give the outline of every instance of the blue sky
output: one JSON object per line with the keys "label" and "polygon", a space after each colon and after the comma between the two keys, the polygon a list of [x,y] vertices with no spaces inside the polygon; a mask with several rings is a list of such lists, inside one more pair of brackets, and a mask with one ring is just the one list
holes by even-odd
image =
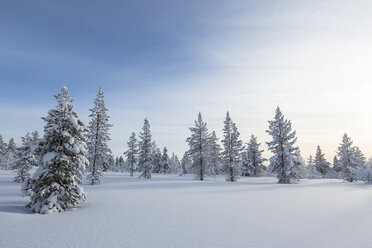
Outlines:
{"label": "blue sky", "polygon": [[0,132],[6,140],[14,136],[17,141],[28,131],[35,129],[41,131],[43,123],[40,118],[55,105],[53,97],[65,82],[75,100],[77,110],[84,121],[88,121],[88,114],[98,86],[103,86],[113,125],[111,147],[116,155],[121,155],[130,132],[140,130],[145,116],[149,118],[154,138],[160,147],[166,146],[180,156],[187,147],[185,140],[189,133],[188,128],[201,110],[210,129],[216,130],[220,137],[225,112],[229,110],[241,133],[242,139],[246,142],[252,133],[263,143],[269,139],[265,133],[268,119],[272,119],[276,105],[280,105],[298,133],[298,141],[304,157],[315,152],[316,145],[320,144],[329,159],[333,156],[344,131],[348,133],[367,156],[371,156],[372,119],[368,111],[371,107],[372,73],[370,69],[372,36],[370,10],[372,5],[369,1],[305,1],[231,1],[0,1],[0,110],[3,116],[0,126]]}

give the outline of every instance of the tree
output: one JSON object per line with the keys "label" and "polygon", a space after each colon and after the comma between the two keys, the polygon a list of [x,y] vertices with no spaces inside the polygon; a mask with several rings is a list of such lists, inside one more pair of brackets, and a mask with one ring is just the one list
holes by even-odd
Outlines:
{"label": "tree", "polygon": [[160,171],[160,173],[167,174],[170,172],[169,157],[167,153],[168,151],[166,147],[164,147],[163,152],[161,159],[161,163],[162,167]]}
{"label": "tree", "polygon": [[342,142],[339,146],[337,152],[338,157],[341,168],[341,172],[343,179],[349,182],[352,182],[358,180],[360,171],[365,162],[365,159],[358,147],[353,147],[353,142],[349,136],[345,133],[343,137]]}
{"label": "tree", "polygon": [[140,178],[142,177],[146,179],[151,179],[152,164],[153,160],[152,153],[154,144],[151,140],[152,135],[151,134],[150,129],[150,125],[147,119],[147,117],[144,121],[144,125],[142,129],[143,130],[140,134],[139,155],[139,163],[138,161],[139,170],[142,174],[138,177]]}
{"label": "tree", "polygon": [[18,148],[16,153],[17,157],[18,158],[14,167],[15,170],[17,170],[17,174],[15,178],[14,179],[15,182],[21,183],[31,176],[30,171],[35,164],[36,164],[36,160],[33,151],[34,142],[35,142],[31,136],[30,137],[30,133],[27,133],[26,136],[25,136],[21,138],[22,142],[22,146]]}
{"label": "tree", "polygon": [[291,122],[285,119],[279,107],[277,107],[274,119],[275,120],[269,121],[269,129],[265,131],[272,137],[272,141],[267,142],[269,149],[274,155],[270,159],[270,163],[269,167],[271,171],[277,174],[278,182],[282,184],[288,184],[300,178],[301,164],[302,164],[301,159],[299,148],[295,146],[297,140],[295,131],[292,131]]}
{"label": "tree", "polygon": [[153,173],[161,173],[163,169],[162,156],[161,152],[159,148],[155,148],[157,149],[154,149],[153,160]]}
{"label": "tree", "polygon": [[181,160],[181,169],[182,167],[181,174],[179,175],[184,175],[188,173],[188,171],[191,166],[192,162],[190,158],[190,157],[187,152],[185,152]]}
{"label": "tree", "polygon": [[314,164],[314,160],[312,156],[313,155],[310,155],[307,162],[307,175],[306,177],[310,179],[318,179],[322,178],[322,174],[318,171],[315,162]]}
{"label": "tree", "polygon": [[6,148],[6,150],[3,161],[3,167],[7,170],[13,170],[16,162],[16,145],[13,138],[11,138]]}
{"label": "tree", "polygon": [[265,167],[264,162],[268,160],[262,157],[263,150],[260,150],[260,146],[261,144],[257,142],[257,138],[253,135],[252,135],[248,144],[247,143],[247,148],[245,154],[245,158],[242,163],[242,176],[255,177],[259,176],[263,176],[266,170],[266,165]]}
{"label": "tree", "polygon": [[134,132],[133,131],[127,143],[128,147],[128,150],[123,154],[126,156],[127,160],[128,171],[129,171],[131,177],[133,177],[137,165],[138,147],[136,136]]}
{"label": "tree", "polygon": [[317,146],[316,154],[315,157],[314,161],[314,165],[319,173],[321,173],[322,176],[325,176],[330,170],[330,163],[325,159],[325,155],[323,154],[321,148],[320,150],[320,146]]}
{"label": "tree", "polygon": [[216,135],[215,131],[213,131],[210,138],[210,174],[215,176],[219,174],[220,173],[221,161],[221,150],[222,150],[219,144],[218,143],[218,139]]}
{"label": "tree", "polygon": [[186,152],[191,160],[191,164],[190,171],[194,174],[196,179],[204,180],[207,175],[209,175],[210,156],[209,143],[210,139],[210,135],[207,128],[207,123],[203,122],[201,113],[199,112],[197,121],[195,121],[195,127],[188,128],[191,132],[191,136],[187,138],[186,142],[187,142],[189,146],[189,150]]}
{"label": "tree", "polygon": [[224,138],[222,142],[224,149],[222,153],[223,170],[226,176],[226,181],[234,182],[238,180],[240,173],[241,153],[243,149],[242,142],[239,138],[240,133],[239,133],[235,124],[230,117],[229,112],[227,112],[225,121],[224,122],[224,128],[223,130],[224,134]]}
{"label": "tree", "polygon": [[88,176],[89,181],[91,185],[98,184],[100,183],[100,179],[102,175],[102,171],[108,169],[109,165],[109,161],[111,157],[111,151],[108,146],[107,142],[111,140],[109,134],[109,128],[113,126],[109,122],[109,117],[107,114],[108,109],[105,107],[104,98],[104,93],[100,87],[98,91],[97,95],[94,101],[94,107],[90,110],[91,114],[89,116],[91,119],[89,123],[88,130],[87,138],[88,152],[90,164],[90,173]]}
{"label": "tree", "polygon": [[179,160],[177,155],[174,153],[172,153],[172,155],[170,159],[170,173],[175,174],[176,174],[180,173],[181,169],[181,164]]}
{"label": "tree", "polygon": [[[1,134],[0,137],[0,165],[3,165],[4,160],[7,148],[7,144],[3,141],[3,138]],[[1,166],[4,167],[5,170],[5,166]]]}
{"label": "tree", "polygon": [[73,99],[69,96],[67,87],[65,85],[56,97],[58,103],[55,109],[50,110],[47,117],[42,119],[47,123],[44,127],[44,139],[41,153],[43,162],[31,179],[27,180],[23,187],[23,191],[30,196],[30,203],[26,206],[31,208],[33,212],[44,214],[64,211],[73,208],[86,199],[86,194],[83,188],[79,185],[82,174],[89,162],[86,156],[86,142],[83,134],[86,130],[84,124],[80,121],[76,112],[74,111],[72,103]]}

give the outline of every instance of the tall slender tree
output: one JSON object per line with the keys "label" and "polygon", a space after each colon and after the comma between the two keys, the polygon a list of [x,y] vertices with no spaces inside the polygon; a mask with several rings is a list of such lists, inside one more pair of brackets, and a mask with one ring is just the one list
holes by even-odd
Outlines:
{"label": "tall slender tree", "polygon": [[151,175],[153,158],[152,153],[154,144],[151,139],[152,137],[150,130],[150,125],[147,118],[144,121],[144,125],[140,134],[139,153],[139,163],[138,161],[139,170],[142,174],[138,178],[142,177],[146,179],[151,179]]}
{"label": "tall slender tree", "polygon": [[191,163],[192,163],[189,154],[188,156],[188,152],[185,152],[181,160],[181,169],[182,167],[181,174],[179,175],[184,175],[188,173],[189,168],[191,167]]}
{"label": "tall slender tree", "polygon": [[127,159],[127,164],[129,173],[132,178],[133,176],[137,166],[138,161],[137,156],[138,158],[138,145],[135,133],[133,131],[127,143],[128,147],[128,150],[125,152],[124,153]]}
{"label": "tall slender tree", "polygon": [[257,142],[257,137],[253,136],[252,134],[249,143],[247,144],[247,148],[245,152],[245,158],[242,163],[242,175],[245,176],[252,177],[263,176],[266,170],[266,165],[265,167],[264,162],[268,160],[264,158],[263,159],[262,154],[265,150],[260,150],[260,146],[261,144]]}
{"label": "tall slender tree", "polygon": [[47,123],[44,127],[44,137],[41,151],[43,163],[34,174],[32,178],[27,180],[23,185],[23,191],[30,196],[30,202],[27,206],[31,208],[33,212],[44,214],[64,211],[73,208],[86,199],[86,194],[83,188],[79,185],[82,174],[89,162],[86,156],[86,145],[85,138],[83,134],[86,130],[83,123],[79,119],[78,114],[73,110],[72,99],[68,94],[68,90],[65,85],[56,97],[58,103],[55,109],[50,110],[47,117],[42,119]]}
{"label": "tall slender tree", "polygon": [[300,177],[301,165],[301,161],[300,150],[295,144],[297,140],[296,136],[296,132],[292,130],[291,122],[285,119],[279,107],[277,107],[275,114],[274,120],[269,121],[269,128],[266,132],[272,137],[272,141],[266,143],[268,144],[269,150],[275,155],[270,158],[270,163],[269,167],[271,171],[277,174],[278,182],[284,184],[289,184],[294,180],[298,180]]}
{"label": "tall slender tree", "polygon": [[187,138],[186,142],[188,142],[189,148],[187,153],[191,160],[191,166],[190,171],[194,174],[196,179],[204,180],[207,175],[209,175],[210,157],[210,135],[207,128],[207,123],[203,121],[201,113],[199,112],[197,121],[195,121],[195,127],[189,128],[191,132],[191,136]]}
{"label": "tall slender tree", "polygon": [[98,91],[97,95],[94,101],[94,107],[90,110],[91,114],[89,116],[91,119],[89,123],[88,130],[87,138],[88,152],[88,156],[90,163],[90,174],[88,175],[89,183],[93,185],[100,183],[100,179],[102,175],[102,171],[108,169],[109,161],[111,157],[111,151],[108,146],[107,142],[110,141],[109,128],[113,126],[109,122],[109,117],[107,114],[108,109],[106,107],[104,101],[104,93],[100,87]]}
{"label": "tall slender tree", "polygon": [[215,131],[213,131],[210,138],[210,174],[214,176],[220,174],[221,166],[221,160],[222,162],[221,153],[221,147],[218,143],[218,139],[216,135]]}
{"label": "tall slender tree", "polygon": [[170,166],[168,153],[167,153],[168,151],[166,147],[164,147],[163,152],[161,159],[161,164],[162,166],[160,172],[164,174],[166,174],[170,172]]}
{"label": "tall slender tree", "polygon": [[153,173],[161,173],[163,168],[162,157],[162,156],[161,152],[159,148],[155,148],[153,152]]}
{"label": "tall slender tree", "polygon": [[36,160],[34,155],[33,152],[32,146],[34,145],[34,141],[28,132],[25,136],[21,138],[22,141],[22,145],[18,148],[17,149],[17,160],[14,168],[17,172],[17,174],[14,179],[15,182],[17,182],[21,183],[31,176],[30,171],[35,164],[36,164]]}
{"label": "tall slender tree", "polygon": [[14,169],[15,164],[17,159],[16,158],[16,145],[13,138],[11,138],[7,146],[3,161],[5,169],[10,170]]}
{"label": "tall slender tree", "polygon": [[229,112],[227,112],[225,121],[224,122],[224,128],[223,130],[224,134],[224,138],[222,142],[224,149],[222,153],[223,165],[223,170],[226,176],[226,181],[234,182],[239,179],[241,162],[242,158],[242,154],[241,153],[243,149],[242,142],[239,138],[240,133],[238,131],[235,123],[230,118]]}
{"label": "tall slender tree", "polygon": [[0,166],[4,168],[5,170],[5,165],[4,161],[7,148],[7,144],[3,141],[3,138],[1,134],[0,137]]}

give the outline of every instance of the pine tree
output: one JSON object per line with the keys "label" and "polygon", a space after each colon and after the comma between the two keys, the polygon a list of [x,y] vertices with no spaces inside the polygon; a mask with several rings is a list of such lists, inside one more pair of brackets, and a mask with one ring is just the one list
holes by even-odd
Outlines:
{"label": "pine tree", "polygon": [[320,146],[317,146],[316,154],[315,157],[314,161],[314,165],[319,173],[321,173],[323,177],[324,176],[330,171],[330,163],[325,159],[325,155],[323,154],[321,148],[320,150]]}
{"label": "pine tree", "polygon": [[163,152],[161,159],[161,163],[162,167],[160,171],[160,173],[167,174],[170,172],[169,157],[167,153],[168,151],[166,147],[164,147]]}
{"label": "pine tree", "polygon": [[226,181],[234,182],[238,180],[240,173],[241,175],[240,169],[240,165],[242,158],[241,153],[243,149],[241,140],[239,140],[239,133],[235,124],[230,117],[229,112],[227,112],[225,121],[224,122],[224,128],[223,130],[224,134],[224,138],[222,142],[224,149],[222,153],[223,166],[223,170],[226,176]]}
{"label": "pine tree", "polygon": [[151,134],[150,129],[150,125],[147,119],[147,117],[144,121],[144,125],[142,129],[143,130],[140,134],[139,153],[139,163],[138,161],[139,170],[142,174],[138,178],[142,177],[146,179],[151,179],[152,163],[153,161],[152,152],[154,144],[151,140],[152,135]]}
{"label": "pine tree", "polygon": [[109,166],[109,160],[111,157],[111,151],[108,146],[107,142],[111,140],[109,134],[109,128],[113,126],[109,122],[109,117],[107,114],[108,109],[105,107],[104,98],[104,93],[100,87],[99,89],[96,98],[94,101],[94,107],[90,109],[91,113],[89,116],[91,119],[89,123],[88,130],[87,138],[88,152],[88,156],[90,163],[90,173],[88,176],[89,181],[91,185],[98,184],[100,183],[100,179],[102,175],[102,171],[106,171]]}
{"label": "pine tree", "polygon": [[189,128],[191,132],[191,136],[187,138],[186,142],[188,142],[189,148],[187,152],[191,162],[190,172],[194,174],[196,179],[204,180],[207,175],[209,175],[210,157],[210,144],[209,146],[210,139],[210,135],[207,128],[207,123],[203,122],[201,113],[199,112],[197,121],[195,121],[195,127]]}
{"label": "pine tree", "polygon": [[274,119],[275,120],[269,121],[269,128],[266,132],[272,137],[272,141],[266,143],[268,144],[269,150],[275,155],[270,158],[270,163],[269,167],[271,171],[277,174],[278,182],[284,184],[289,184],[294,180],[298,180],[300,177],[299,171],[301,171],[301,158],[299,148],[295,146],[297,140],[295,131],[292,131],[291,122],[285,119],[279,107],[277,107]]}
{"label": "pine tree", "polygon": [[58,104],[56,108],[49,111],[48,116],[42,119],[47,123],[44,127],[44,139],[42,149],[42,164],[36,171],[31,179],[27,180],[23,186],[23,191],[30,196],[30,202],[27,206],[31,208],[33,212],[44,214],[48,213],[64,211],[73,208],[86,199],[86,195],[83,188],[79,185],[82,174],[89,162],[86,156],[86,142],[83,134],[86,130],[83,123],[79,119],[77,113],[73,110],[72,99],[69,95],[67,87],[65,85],[56,97]]}
{"label": "pine tree", "polygon": [[5,142],[4,143],[3,138],[1,134],[0,136],[0,162],[1,168],[2,166],[5,170],[5,163],[4,163],[6,151],[7,150],[7,146]]}
{"label": "pine tree", "polygon": [[208,173],[214,176],[215,176],[219,174],[221,169],[221,159],[222,161],[221,154],[221,150],[222,150],[219,144],[218,143],[218,139],[216,135],[215,131],[213,131],[210,138],[210,170],[212,170]]}
{"label": "pine tree", "polygon": [[188,171],[191,166],[192,163],[190,157],[187,152],[185,152],[181,160],[181,174],[179,175],[183,175],[188,174]]}
{"label": "pine tree", "polygon": [[257,138],[253,135],[252,135],[248,144],[247,143],[247,148],[245,152],[245,158],[242,163],[242,175],[244,176],[253,177],[262,176],[264,175],[266,170],[266,165],[265,167],[264,162],[268,160],[262,157],[263,150],[259,148],[261,144],[257,142]]}
{"label": "pine tree", "polygon": [[337,154],[339,158],[339,162],[341,167],[341,172],[343,179],[349,182],[352,182],[358,180],[360,171],[363,165],[364,165],[365,159],[358,147],[353,147],[353,142],[349,136],[345,133],[343,137],[342,142],[338,148]]}
{"label": "pine tree", "polygon": [[31,176],[30,171],[35,164],[36,164],[36,160],[34,154],[33,155],[32,145],[33,147],[35,141],[32,138],[28,132],[26,136],[22,137],[22,146],[17,149],[17,158],[18,158],[14,167],[15,170],[17,170],[17,174],[15,178],[14,179],[15,182],[21,183]]}
{"label": "pine tree", "polygon": [[137,165],[138,147],[136,136],[134,132],[133,131],[127,143],[128,147],[128,150],[123,154],[126,156],[127,160],[128,171],[129,171],[131,177],[133,177],[134,173],[136,170]]}
{"label": "pine tree", "polygon": [[181,164],[179,160],[177,155],[174,153],[172,153],[172,155],[170,159],[170,173],[175,174],[179,174],[181,171]]}
{"label": "pine tree", "polygon": [[156,173],[161,173],[163,168],[162,157],[162,156],[161,152],[159,148],[156,148],[153,155],[153,171],[151,172]]}
{"label": "pine tree", "polygon": [[14,168],[17,159],[16,158],[16,145],[13,138],[12,137],[9,141],[8,145],[6,147],[6,151],[3,160],[3,165],[4,169],[9,170],[15,169]]}
{"label": "pine tree", "polygon": [[315,162],[314,164],[314,160],[312,156],[313,155],[310,155],[307,162],[307,173],[306,177],[310,179],[318,179],[322,178],[322,174],[318,171]]}

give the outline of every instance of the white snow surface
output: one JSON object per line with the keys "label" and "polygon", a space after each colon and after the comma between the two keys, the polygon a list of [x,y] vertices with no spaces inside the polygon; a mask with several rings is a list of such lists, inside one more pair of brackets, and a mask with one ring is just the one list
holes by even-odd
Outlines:
{"label": "white snow surface", "polygon": [[88,200],[72,211],[47,215],[34,214],[23,206],[29,201],[21,195],[20,184],[11,182],[15,174],[8,171],[0,171],[0,247],[14,248],[29,247],[80,247],[149,247],[153,248],[204,247],[245,247],[302,248],[312,247],[341,248],[345,247],[372,248],[372,186],[361,183],[348,183],[337,180],[301,180],[298,184],[288,185],[278,185],[275,178],[243,178],[237,182],[226,182],[224,177],[202,181],[193,180],[193,176],[154,175],[152,180],[132,178],[126,173],[106,173],[100,185],[83,185],[88,194]]}

